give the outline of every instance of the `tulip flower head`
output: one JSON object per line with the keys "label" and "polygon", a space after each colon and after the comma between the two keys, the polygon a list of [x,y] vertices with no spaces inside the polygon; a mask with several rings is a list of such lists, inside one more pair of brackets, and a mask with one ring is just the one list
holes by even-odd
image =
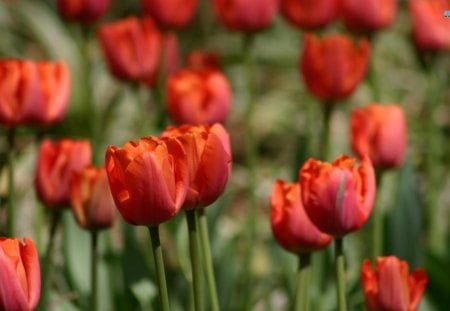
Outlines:
{"label": "tulip flower head", "polygon": [[410,275],[408,263],[399,259],[393,255],[388,257],[378,257],[376,261],[376,270],[372,271],[372,265],[369,259],[364,260],[361,272],[362,285],[364,293],[366,305],[369,311],[382,311],[386,310],[407,311],[417,311],[428,280],[424,270],[420,268],[415,270]]}
{"label": "tulip flower head", "polygon": [[110,5],[110,0],[58,0],[57,4],[60,15],[66,20],[73,21],[78,21],[84,23],[92,23],[102,17],[106,12]]}
{"label": "tulip flower head", "polygon": [[191,69],[201,69],[208,68],[220,70],[221,68],[221,64],[219,56],[216,53],[212,52],[208,52],[199,50],[195,50],[195,51],[190,52],[186,58],[187,67]]}
{"label": "tulip flower head", "polygon": [[41,286],[41,278],[38,252],[32,241],[27,238],[24,239],[24,243],[20,242],[17,238],[2,238],[0,240],[0,310],[18,310],[29,311],[34,310],[37,306],[40,298]]}
{"label": "tulip flower head", "polygon": [[374,170],[371,161],[366,155],[362,160],[358,168],[355,164],[356,160],[345,155],[341,155],[332,163],[323,162],[313,159],[307,160],[299,172],[302,200],[306,213],[319,230],[336,237],[341,237],[349,233],[360,229],[366,222],[372,210],[376,191],[375,178]]}
{"label": "tulip flower head", "polygon": [[338,0],[280,0],[280,8],[283,15],[293,26],[303,29],[311,30],[324,27],[334,20],[338,12]]}
{"label": "tulip flower head", "polygon": [[198,4],[198,0],[141,0],[141,4],[143,11],[153,17],[156,22],[162,27],[168,29],[179,29],[185,27],[192,19],[196,11]]}

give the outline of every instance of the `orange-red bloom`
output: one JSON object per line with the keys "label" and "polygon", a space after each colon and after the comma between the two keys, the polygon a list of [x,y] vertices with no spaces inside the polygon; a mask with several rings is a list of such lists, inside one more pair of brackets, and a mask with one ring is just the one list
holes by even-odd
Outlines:
{"label": "orange-red bloom", "polygon": [[250,33],[259,31],[269,27],[272,23],[278,8],[278,0],[214,0],[214,6],[216,13],[223,24],[231,30],[240,31]]}
{"label": "orange-red bloom", "polygon": [[94,22],[105,14],[110,4],[110,0],[58,0],[57,4],[60,15],[65,19],[71,21],[78,21],[84,23],[90,23]]}
{"label": "orange-red bloom", "polygon": [[332,35],[322,38],[318,38],[312,34],[307,34],[304,41],[304,48],[300,63],[300,67],[304,80],[309,91],[319,98],[325,101],[331,101],[343,99],[351,95],[356,88],[363,79],[367,70],[369,59],[370,49],[369,42],[365,39],[360,40],[358,44],[354,44],[351,38],[343,35]]}
{"label": "orange-red bloom", "polygon": [[36,173],[35,185],[39,199],[45,203],[46,207],[54,209],[70,206],[70,197],[69,186],[70,178],[72,173],[80,171],[87,166],[91,164],[91,148],[88,140],[76,140],[64,139],[54,142],[47,139],[41,143],[39,151]]}
{"label": "orange-red bloom", "polygon": [[214,124],[213,126],[201,125],[196,126],[186,125],[179,127],[168,127],[161,136],[166,137],[175,137],[182,143],[186,152],[189,175],[189,186],[183,208],[188,209],[205,207],[213,203],[223,192],[227,183],[231,169],[231,160],[229,136],[221,124]]}
{"label": "orange-red bloom", "polygon": [[169,78],[167,85],[167,101],[169,114],[174,121],[179,124],[187,123],[196,124],[224,122],[228,115],[230,110],[231,94],[229,84],[226,78],[220,71],[211,69],[184,69],[177,72]]}
{"label": "orange-red bloom", "polygon": [[0,238],[0,310],[17,310],[30,311],[35,309],[39,301],[41,288],[41,283],[39,259],[38,253],[35,246],[31,240],[24,238],[24,243],[22,243],[16,238]]}
{"label": "orange-red bloom", "polygon": [[444,17],[444,10],[450,10],[450,0],[411,0],[409,3],[409,10],[411,15],[414,41],[418,49],[424,51],[450,51],[450,19]]}
{"label": "orange-red bloom", "polygon": [[407,261],[402,261],[393,255],[388,257],[378,257],[376,261],[376,270],[372,271],[372,265],[370,261],[366,259],[363,263],[361,274],[362,284],[364,292],[367,309],[370,311],[414,311],[418,309],[423,294],[428,280],[424,270],[420,268],[409,274],[409,267]]}
{"label": "orange-red bloom", "polygon": [[282,180],[277,180],[274,185],[271,196],[271,221],[272,231],[279,244],[289,251],[296,253],[307,253],[327,247],[332,240],[331,236],[322,232],[311,222],[304,209],[301,199],[300,183],[287,183]]}
{"label": "orange-red bloom", "polygon": [[353,109],[351,116],[351,145],[354,152],[361,158],[365,155],[369,156],[374,166],[378,168],[391,168],[401,166],[405,155],[407,140],[407,133],[406,122],[403,110],[400,106],[392,104],[386,105],[372,104],[364,107]]}
{"label": "orange-red bloom", "polygon": [[137,17],[129,17],[122,20],[100,26],[98,32],[98,36],[104,54],[107,60],[110,71],[117,78],[130,81],[153,84],[156,77],[156,73],[158,68],[162,44],[162,36],[150,17],[138,19]]}
{"label": "orange-red bloom", "polygon": [[359,167],[355,167],[356,160],[345,155],[341,155],[332,163],[323,162],[313,159],[309,159],[302,167],[299,173],[301,188],[301,194],[304,208],[312,222],[322,231],[336,237],[340,237],[346,234],[360,229],[366,222],[372,210],[376,191],[375,178],[374,170],[369,157],[364,157]]}
{"label": "orange-red bloom", "polygon": [[323,27],[330,23],[336,16],[338,12],[338,0],[280,0],[280,9],[285,18],[293,25],[302,29],[313,29]]}
{"label": "orange-red bloom", "polygon": [[106,152],[106,169],[112,195],[116,205],[123,218],[128,222],[135,225],[156,225],[171,219],[180,209],[185,200],[188,183],[188,171],[184,149],[180,142],[174,138],[160,139],[153,137],[145,137],[136,142],[130,142],[120,148],[113,146],[109,146]]}
{"label": "orange-red bloom", "polygon": [[93,166],[89,166],[80,171],[72,174],[70,182],[70,186],[71,206],[76,220],[81,227],[90,230],[95,230],[108,228],[112,226],[115,216],[115,209],[109,186],[105,168],[97,168]]}
{"label": "orange-red bloom", "polygon": [[151,15],[160,26],[164,28],[175,29],[179,29],[185,27],[192,19],[195,13],[198,4],[198,0],[141,0],[141,5],[145,13]]}
{"label": "orange-red bloom", "polygon": [[356,0],[341,0],[341,16],[347,28],[353,31],[362,32],[368,32],[388,27],[393,23],[396,15],[398,4],[398,0],[368,0],[364,1]]}

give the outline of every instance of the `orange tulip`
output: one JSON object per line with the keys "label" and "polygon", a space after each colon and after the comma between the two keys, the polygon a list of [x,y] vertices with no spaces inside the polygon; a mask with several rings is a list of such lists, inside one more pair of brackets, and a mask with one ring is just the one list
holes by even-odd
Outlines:
{"label": "orange tulip", "polygon": [[281,0],[280,5],[281,11],[284,17],[294,26],[303,29],[314,29],[323,27],[333,21],[338,12],[338,0]]}
{"label": "orange tulip", "polygon": [[360,40],[358,44],[354,44],[351,38],[343,35],[330,35],[320,39],[312,34],[307,34],[304,41],[304,48],[300,64],[300,69],[307,87],[315,96],[325,101],[333,101],[343,99],[352,94],[358,85],[363,79],[366,73],[368,65],[370,49],[369,42],[365,39]]}
{"label": "orange tulip", "polygon": [[372,265],[369,259],[364,260],[361,272],[362,283],[367,309],[370,311],[388,311],[392,310],[399,311],[414,311],[418,309],[423,294],[428,280],[424,270],[419,268],[409,274],[409,267],[407,261],[402,261],[393,255],[388,257],[378,257],[376,261],[376,271],[372,271]]}
{"label": "orange tulip", "polygon": [[35,309],[39,301],[41,288],[41,281],[39,259],[38,253],[35,246],[32,241],[27,238],[24,239],[24,243],[22,243],[16,238],[0,238],[0,310],[13,310],[30,311]]}
{"label": "orange tulip", "polygon": [[226,78],[220,71],[211,69],[184,69],[179,71],[170,77],[167,85],[168,111],[172,119],[179,124],[187,123],[196,124],[224,122],[228,115],[230,110],[231,94],[229,84]]}
{"label": "orange tulip", "polygon": [[76,220],[81,227],[90,230],[95,230],[108,228],[112,226],[114,219],[114,202],[112,198],[107,178],[105,167],[97,168],[90,165],[79,172],[73,173],[70,182],[70,186],[71,206]]}
{"label": "orange tulip", "polygon": [[405,155],[407,140],[406,122],[403,110],[400,106],[392,104],[390,105],[382,105],[372,104],[364,107],[353,109],[351,116],[351,145],[354,152],[361,158],[366,154],[369,156],[374,166],[378,168],[391,168],[401,166]]}
{"label": "orange tulip", "polygon": [[90,23],[94,22],[98,19],[105,14],[110,4],[110,0],[58,0],[57,4],[60,15],[65,19],[71,21],[78,21],[84,23]]}
{"label": "orange tulip", "polygon": [[279,244],[289,251],[296,253],[307,253],[327,247],[332,240],[331,236],[320,231],[311,221],[308,217],[304,209],[301,199],[300,183],[287,183],[282,180],[277,180],[274,185],[271,196],[271,221],[272,231]]}
{"label": "orange tulip", "polygon": [[173,29],[179,29],[185,27],[192,19],[196,11],[198,4],[198,0],[141,0],[141,5],[145,13],[151,15],[160,26],[164,28]]}
{"label": "orange tulip", "polygon": [[113,146],[109,146],[106,152],[106,169],[111,192],[116,205],[123,218],[129,223],[136,225],[157,225],[170,219],[177,214],[185,200],[188,182],[188,170],[186,162],[186,155],[180,142],[174,138],[162,139],[151,137],[142,138],[137,142],[130,142],[120,148]]}
{"label": "orange tulip", "polygon": [[91,148],[88,140],[75,140],[63,139],[56,142],[52,142],[46,138],[41,144],[39,151],[36,174],[35,185],[39,199],[49,208],[56,209],[70,206],[70,198],[69,185],[71,174],[80,171],[87,166],[91,164]]}
{"label": "orange tulip", "polygon": [[183,208],[187,209],[200,208],[205,207],[213,203],[223,192],[227,183],[231,169],[231,161],[230,146],[228,134],[221,124],[214,124],[213,126],[201,125],[196,126],[186,125],[179,127],[171,127],[165,130],[162,135],[164,137],[175,137],[182,143],[187,155],[187,160],[189,175],[189,186]]}
{"label": "orange tulip", "polygon": [[302,167],[299,173],[300,179],[302,200],[306,212],[313,223],[317,226],[319,230],[336,237],[341,237],[348,233],[358,230],[365,224],[372,210],[376,191],[375,178],[374,170],[369,157],[364,157],[359,167],[355,167],[356,160],[345,155],[341,155],[332,163],[323,162],[313,159],[309,159]]}

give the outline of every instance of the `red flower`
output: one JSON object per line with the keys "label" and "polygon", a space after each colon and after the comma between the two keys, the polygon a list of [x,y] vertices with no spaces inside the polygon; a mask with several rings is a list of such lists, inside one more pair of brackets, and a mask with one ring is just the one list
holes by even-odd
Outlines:
{"label": "red flower", "polygon": [[152,16],[158,24],[164,28],[175,29],[179,29],[185,27],[192,19],[195,13],[198,4],[198,0],[141,0],[141,5],[145,13],[146,13]]}
{"label": "red flower", "polygon": [[311,221],[308,217],[304,209],[301,199],[300,183],[287,183],[282,180],[277,180],[274,185],[271,196],[271,219],[272,231],[279,244],[289,251],[296,253],[307,253],[327,247],[331,241],[332,237],[320,231]]}
{"label": "red flower", "polygon": [[161,140],[153,137],[142,138],[137,142],[129,142],[121,148],[110,146],[106,152],[106,169],[112,195],[116,205],[123,218],[128,222],[135,225],[156,225],[171,219],[180,209],[185,200],[188,182],[188,171],[186,161],[186,155],[180,142],[173,138]]}
{"label": "red flower", "polygon": [[57,4],[59,12],[62,17],[67,20],[74,21],[78,21],[84,23],[90,23],[94,22],[105,14],[110,4],[110,0],[58,0]]}
{"label": "red flower", "polygon": [[246,32],[250,33],[262,30],[270,26],[274,18],[278,8],[278,0],[214,0],[214,7],[217,14],[223,24],[231,30]]}
{"label": "red flower", "polygon": [[301,191],[302,199],[305,210],[313,223],[322,231],[336,237],[340,237],[346,234],[360,229],[366,222],[371,212],[373,205],[376,191],[374,170],[369,157],[364,157],[359,167],[355,167],[355,159],[342,155],[336,159],[333,163],[322,162],[314,159],[310,159],[304,164],[299,173],[300,177]]}
{"label": "red flower", "polygon": [[80,171],[72,174],[70,182],[70,186],[71,206],[76,220],[81,227],[90,230],[95,230],[108,228],[112,226],[114,219],[114,202],[112,198],[107,178],[105,167],[98,168],[90,166]]}
{"label": "red flower", "polygon": [[388,311],[392,310],[399,311],[413,311],[417,310],[428,280],[424,270],[419,268],[409,274],[409,267],[407,261],[402,261],[393,255],[388,257],[378,257],[376,261],[376,271],[372,271],[372,265],[369,259],[364,260],[361,272],[362,285],[365,297],[366,305],[369,311]]}
{"label": "red flower", "polygon": [[162,45],[162,36],[149,17],[139,19],[135,17],[129,17],[116,22],[102,25],[98,31],[98,36],[104,54],[107,60],[110,71],[116,77],[120,79],[136,82],[140,82],[152,84],[154,82],[159,63]]}
{"label": "red flower", "polygon": [[352,41],[351,38],[343,35],[331,35],[324,38],[320,39],[311,34],[307,34],[305,38],[303,54],[301,58],[300,68],[307,87],[314,95],[323,100],[328,101],[333,101],[345,98],[352,94],[358,85],[363,79],[366,73],[368,65],[370,49],[369,42],[365,39],[360,40],[356,46]]}
{"label": "red flower", "polygon": [[393,23],[396,15],[398,4],[398,0],[371,0],[367,1],[351,0],[341,0],[341,14],[343,21],[347,28],[353,31],[364,32],[368,32],[388,27]]}
{"label": "red flower", "polygon": [[187,57],[187,67],[190,69],[202,69],[207,68],[220,70],[221,68],[220,59],[218,55],[216,53],[212,52],[208,52],[199,50],[195,50],[195,51],[190,52]]}
{"label": "red flower", "polygon": [[224,122],[228,115],[230,110],[231,94],[229,84],[226,78],[220,71],[211,69],[202,69],[194,70],[184,69],[179,71],[169,78],[167,86],[167,101],[169,114],[174,121],[179,124],[187,123],[196,124]]}
{"label": "red flower", "polygon": [[189,186],[183,208],[188,209],[205,207],[213,203],[224,191],[231,169],[231,163],[230,144],[228,134],[221,124],[214,124],[213,126],[201,125],[196,126],[186,125],[179,127],[171,127],[165,130],[162,135],[164,137],[175,137],[182,143],[186,152],[189,175]]}
{"label": "red flower", "polygon": [[40,147],[37,166],[35,184],[39,199],[44,202],[47,207],[53,209],[70,206],[70,198],[69,185],[71,174],[80,171],[87,166],[91,164],[91,148],[88,140],[75,140],[63,139],[56,142],[52,142],[47,139],[42,142]]}
{"label": "red flower", "polygon": [[41,282],[39,258],[36,248],[32,241],[27,238],[24,239],[24,243],[22,243],[16,238],[0,238],[0,310],[17,310],[30,311],[35,309],[39,301],[41,288]]}
{"label": "red flower", "polygon": [[450,1],[446,0],[411,0],[409,3],[409,10],[411,15],[414,41],[418,49],[424,51],[450,51],[450,19],[444,17],[444,10],[450,10]]}
{"label": "red flower", "polygon": [[338,12],[338,0],[281,0],[280,5],[281,11],[284,17],[294,26],[303,29],[312,29],[324,27],[331,22],[336,16]]}
{"label": "red flower", "polygon": [[361,158],[366,154],[369,156],[374,166],[378,168],[391,168],[401,166],[405,155],[407,139],[406,121],[403,110],[400,106],[392,104],[390,105],[382,105],[373,104],[363,107],[354,109],[351,116],[351,143],[353,151]]}

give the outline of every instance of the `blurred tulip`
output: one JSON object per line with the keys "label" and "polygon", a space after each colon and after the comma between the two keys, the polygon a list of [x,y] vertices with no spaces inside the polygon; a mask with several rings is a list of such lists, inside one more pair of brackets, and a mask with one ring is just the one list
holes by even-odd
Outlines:
{"label": "blurred tulip", "polygon": [[292,25],[301,29],[308,29],[310,30],[323,27],[333,21],[338,12],[338,0],[280,0],[280,8],[283,15]]}
{"label": "blurred tulip", "polygon": [[[179,58],[179,45],[177,36],[174,32],[169,32],[163,36],[163,40],[162,42],[163,46],[162,48],[164,60],[164,72],[163,74],[165,78],[175,73],[179,68],[180,59]],[[156,75],[155,77],[155,81],[148,81],[147,84],[151,86],[155,85],[156,81]]]}
{"label": "blurred tulip", "polygon": [[168,111],[172,119],[179,124],[187,123],[196,124],[202,124],[204,123],[211,124],[225,121],[230,111],[231,93],[229,84],[227,79],[219,70],[205,69],[194,70],[184,69],[179,71],[170,77],[167,84],[167,97]]}
{"label": "blurred tulip", "polygon": [[304,209],[301,199],[300,183],[287,183],[282,180],[277,180],[274,185],[271,196],[271,219],[272,231],[279,244],[289,251],[296,253],[307,253],[327,247],[330,243],[332,239],[329,235],[321,232],[311,221],[308,217]]}
{"label": "blurred tulip", "polygon": [[388,27],[393,23],[397,12],[398,4],[398,0],[371,0],[367,1],[353,0],[341,0],[341,5],[340,9],[341,16],[346,27],[350,30],[360,32],[369,32]]}
{"label": "blurred tulip", "polygon": [[390,168],[402,166],[405,154],[407,141],[407,128],[404,113],[401,107],[393,104],[389,105],[384,105],[372,104],[364,107],[354,109],[351,115],[351,145],[354,152],[361,158],[366,154],[369,156],[373,164],[377,168]]}
{"label": "blurred tulip", "polygon": [[365,39],[360,40],[358,44],[354,44],[351,38],[343,35],[330,35],[320,39],[311,34],[307,34],[304,43],[304,48],[300,64],[300,68],[307,87],[313,94],[322,100],[327,101],[333,101],[345,98],[352,94],[356,88],[363,79],[366,73],[369,61],[370,47],[369,42]]}
{"label": "blurred tulip", "polygon": [[170,219],[177,214],[185,200],[188,183],[188,171],[185,152],[180,142],[173,138],[161,140],[152,136],[142,138],[137,142],[130,142],[120,148],[113,146],[109,146],[106,152],[106,169],[111,192],[116,205],[123,218],[130,224],[151,226],[157,225]]}
{"label": "blurred tulip", "polygon": [[36,248],[32,241],[24,237],[24,243],[20,242],[17,238],[0,238],[0,310],[23,311],[30,311],[36,308],[40,298],[41,286],[41,279],[39,259],[38,253]]}
{"label": "blurred tulip", "polygon": [[57,4],[60,15],[65,19],[71,21],[78,21],[84,23],[90,23],[94,22],[103,16],[106,12],[110,5],[110,0],[58,0]]}
{"label": "blurred tulip", "polygon": [[78,172],[72,174],[70,181],[71,206],[76,220],[81,227],[90,230],[94,230],[103,229],[111,227],[114,221],[115,207],[111,194],[107,178],[105,167],[98,168],[90,166]]}
{"label": "blurred tulip", "polygon": [[168,29],[179,29],[185,27],[192,19],[196,11],[198,4],[198,0],[141,0],[141,5],[144,12],[152,16],[157,23],[162,27]]}
{"label": "blurred tulip", "polygon": [[411,0],[409,3],[409,11],[411,16],[414,41],[418,49],[422,51],[450,51],[450,19],[444,17],[444,11],[450,10],[450,0]]}
{"label": "blurred tulip", "polygon": [[187,67],[190,69],[205,69],[205,68],[221,70],[220,58],[216,53],[203,51],[199,50],[195,50],[195,51],[190,52],[187,57]]}
{"label": "blurred tulip", "polygon": [[187,209],[202,208],[212,204],[223,192],[227,183],[231,169],[231,163],[230,144],[228,134],[221,124],[214,124],[213,126],[203,125],[192,126],[190,125],[184,125],[180,127],[169,127],[163,132],[162,137],[175,137],[182,143],[186,152],[189,175],[189,186],[183,208]]}
{"label": "blurred tulip", "polygon": [[249,33],[256,32],[271,26],[278,8],[278,0],[214,0],[214,6],[216,13],[224,25],[231,30]]}
{"label": "blurred tulip", "polygon": [[306,212],[313,223],[317,226],[319,230],[336,237],[341,237],[348,233],[358,230],[365,224],[372,210],[376,191],[375,178],[374,170],[369,157],[364,157],[359,167],[355,167],[356,160],[345,155],[341,155],[332,163],[323,162],[313,159],[309,159],[302,167],[299,173],[301,188],[302,201]]}
{"label": "blurred tulip", "polygon": [[366,304],[368,311],[414,311],[418,309],[423,294],[428,280],[424,270],[420,268],[409,274],[409,267],[407,261],[402,261],[393,255],[388,257],[378,257],[376,261],[376,271],[372,271],[372,265],[369,259],[364,260],[361,272],[362,285],[365,297]]}
{"label": "blurred tulip", "polygon": [[88,140],[74,140],[64,139],[54,142],[47,139],[41,143],[39,151],[36,173],[35,185],[38,197],[48,208],[55,209],[62,208],[70,206],[70,191],[69,186],[71,174],[80,171],[87,166],[91,164],[91,148]]}

